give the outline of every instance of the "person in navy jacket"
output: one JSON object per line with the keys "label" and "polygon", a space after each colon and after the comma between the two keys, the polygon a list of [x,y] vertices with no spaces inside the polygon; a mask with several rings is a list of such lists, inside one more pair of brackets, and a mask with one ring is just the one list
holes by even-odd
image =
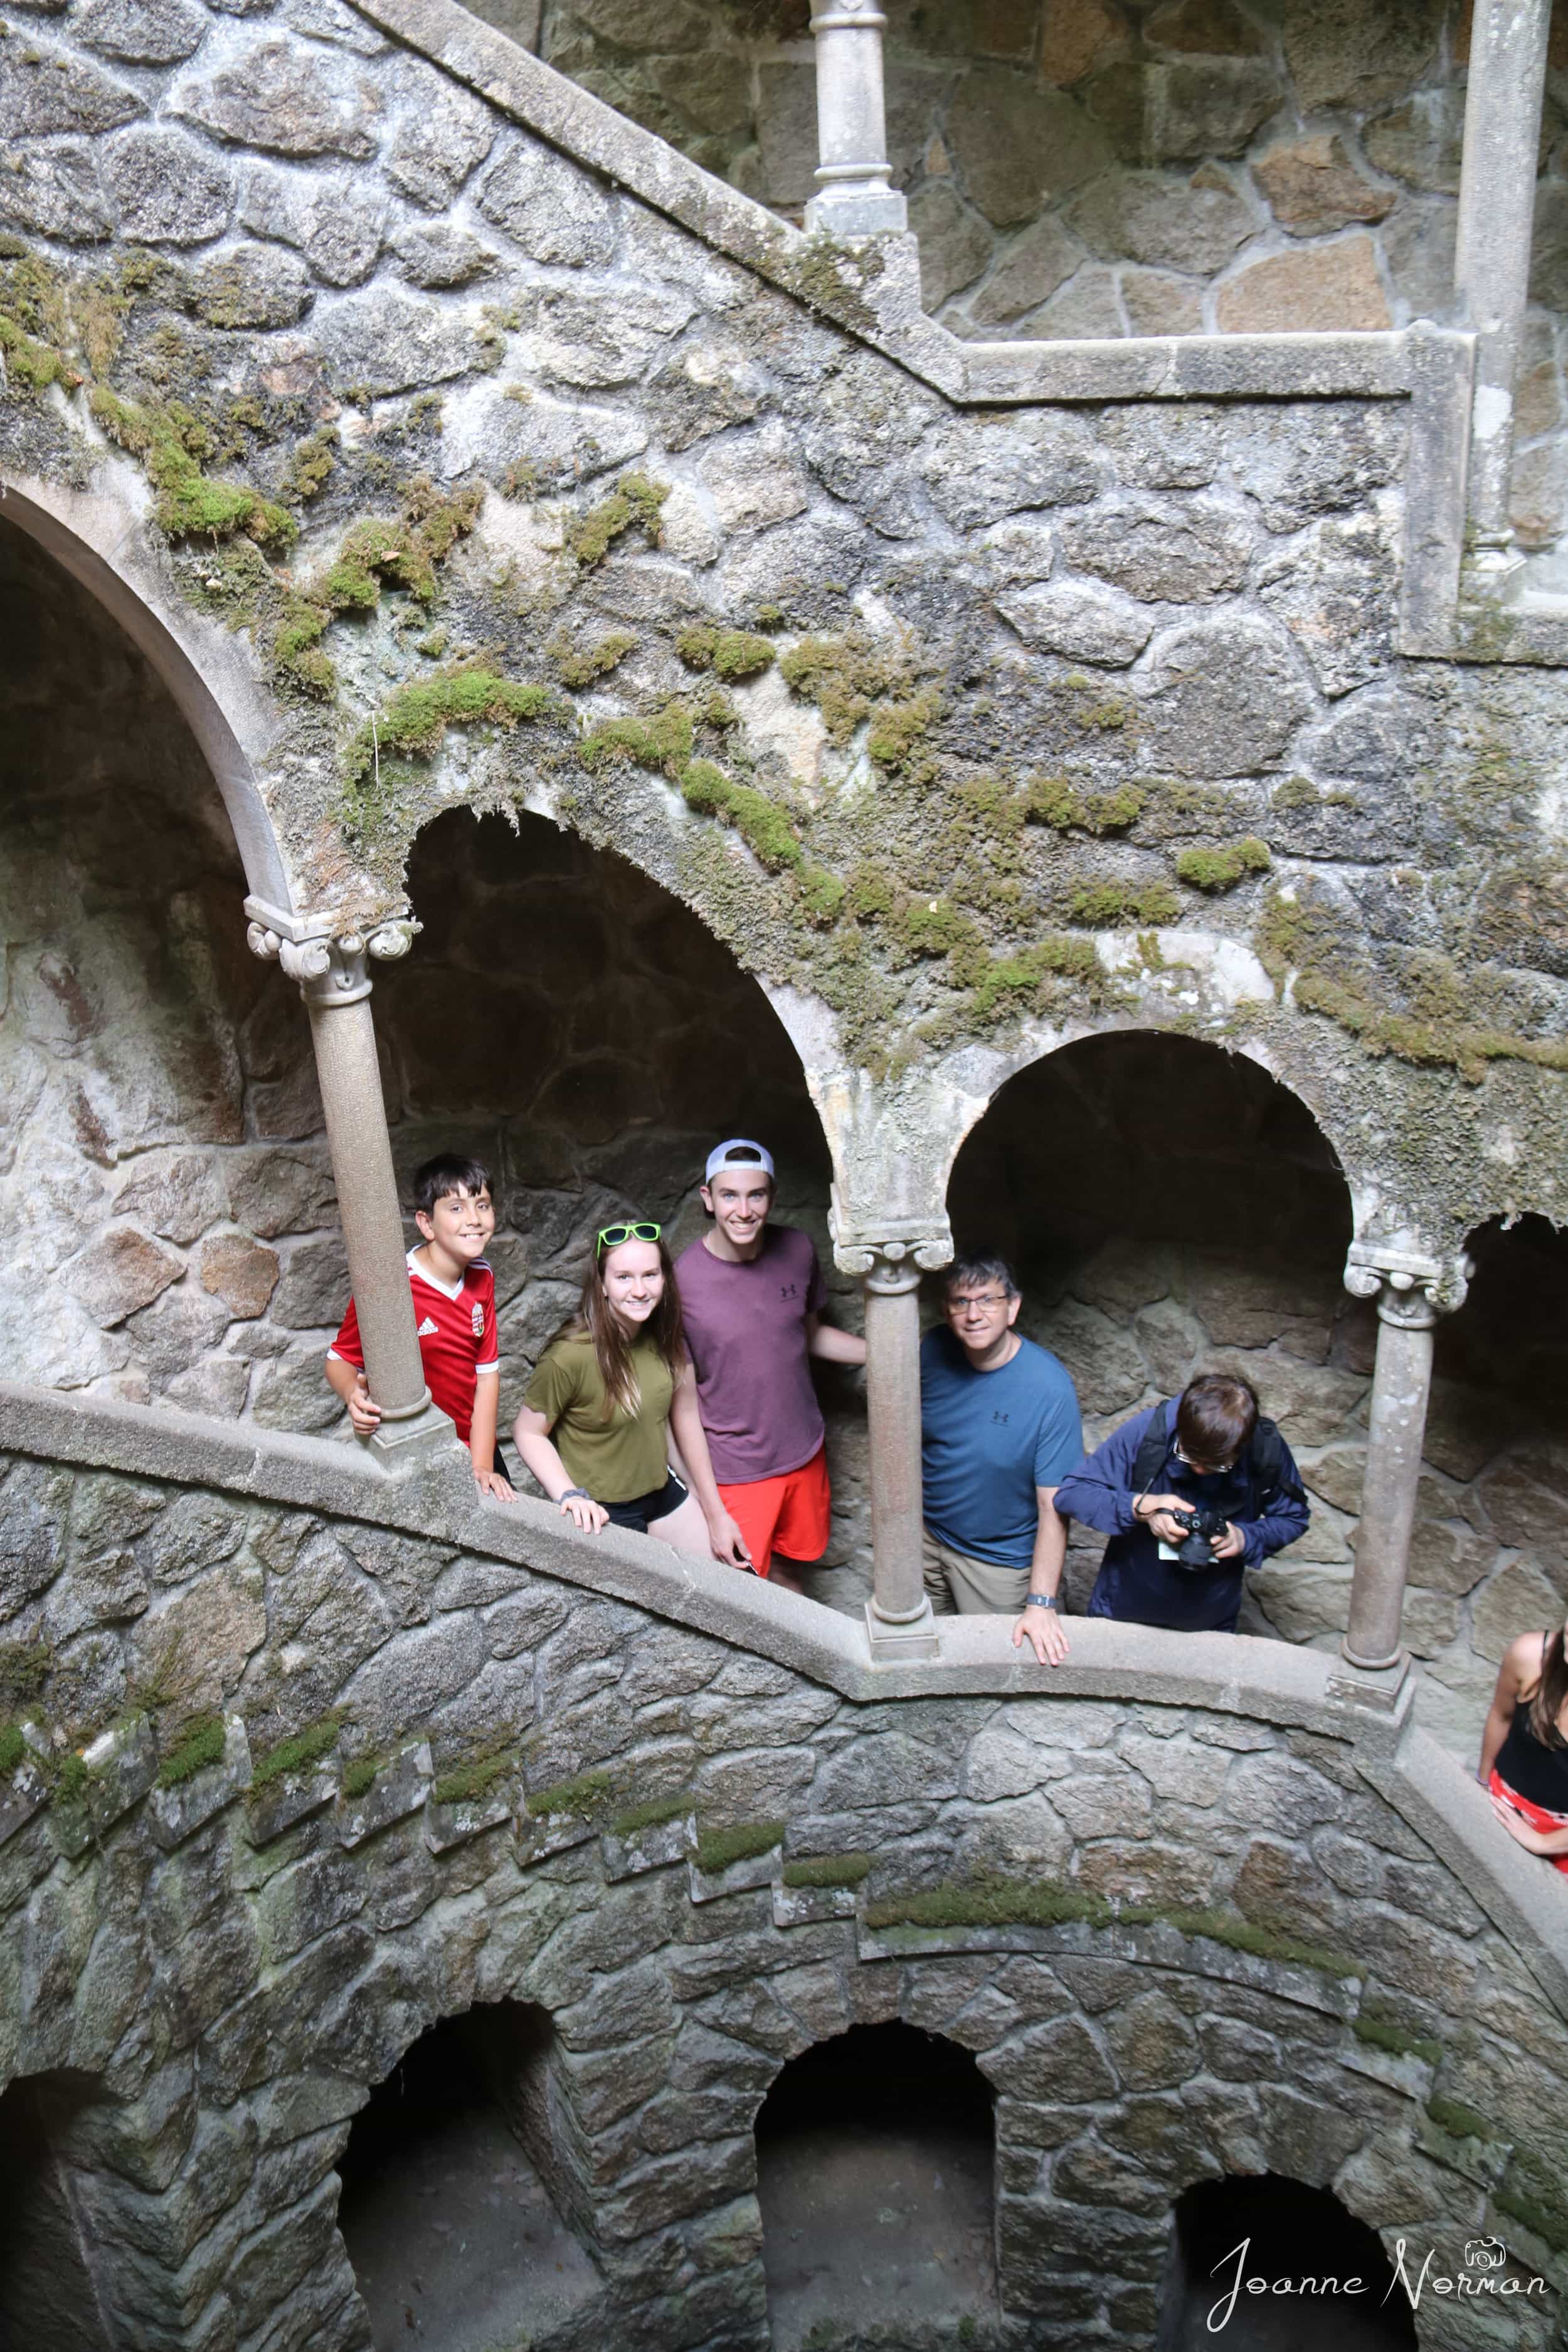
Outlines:
{"label": "person in navy jacket", "polygon": [[[1088,1614],[1186,1631],[1235,1631],[1242,1596],[1244,1570],[1287,1547],[1307,1530],[1310,1515],[1294,1459],[1272,1423],[1259,1416],[1257,1395],[1245,1379],[1212,1372],[1192,1381],[1181,1396],[1139,1413],[1114,1433],[1059,1484],[1054,1499],[1058,1515],[1101,1530],[1110,1538],[1089,1602]],[[1225,1531],[1213,1539],[1211,1566],[1186,1567],[1174,1557],[1188,1530],[1170,1515],[1198,1506],[1224,1515]]]}

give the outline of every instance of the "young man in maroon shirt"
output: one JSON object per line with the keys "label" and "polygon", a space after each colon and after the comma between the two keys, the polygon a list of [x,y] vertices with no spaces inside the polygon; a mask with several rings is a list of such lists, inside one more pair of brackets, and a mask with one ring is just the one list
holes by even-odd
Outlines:
{"label": "young man in maroon shirt", "polygon": [[[479,1489],[502,1499],[513,1499],[496,1444],[499,1390],[499,1342],[492,1274],[483,1255],[496,1226],[488,1173],[475,1160],[443,1154],[423,1164],[413,1176],[416,1223],[424,1243],[407,1255],[424,1372],[433,1402],[453,1421],[458,1434],[468,1447]],[[356,1435],[370,1436],[383,1416],[368,1390],[355,1307],[351,1298],[342,1327],[327,1356],[326,1378],[345,1404]]]}
{"label": "young man in maroon shirt", "polygon": [[810,1378],[809,1358],[858,1365],[865,1363],[865,1340],[820,1321],[826,1293],[814,1245],[805,1233],[768,1223],[774,1192],[774,1161],[763,1145],[733,1138],[709,1154],[701,1196],[713,1227],[683,1253],[676,1266],[686,1333],[697,1376],[700,1408],[721,1496],[742,1530],[754,1570],[791,1590],[802,1590],[794,1566],[817,1559],[828,1542],[831,1498],[824,1452],[824,1423]]}

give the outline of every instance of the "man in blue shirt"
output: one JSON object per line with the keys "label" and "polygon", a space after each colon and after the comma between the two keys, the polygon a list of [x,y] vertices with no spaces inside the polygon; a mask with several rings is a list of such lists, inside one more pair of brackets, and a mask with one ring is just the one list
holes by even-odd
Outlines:
{"label": "man in blue shirt", "polygon": [[1081,1423],[1073,1381],[1058,1360],[1015,1330],[1022,1297],[1007,1262],[989,1250],[961,1254],[944,1271],[944,1326],[927,1334],[921,1350],[925,1585],[934,1613],[1018,1613],[1014,1645],[1028,1639],[1041,1663],[1059,1664],[1068,1648],[1057,1612],[1067,1532],[1052,1504],[1058,1481],[1082,1456]]}
{"label": "man in blue shirt", "polygon": [[[1056,1500],[1059,1514],[1110,1535],[1087,1613],[1175,1630],[1236,1630],[1245,1571],[1305,1533],[1310,1515],[1294,1460],[1272,1423],[1259,1417],[1257,1395],[1246,1380],[1214,1372],[1194,1380],[1180,1397],[1136,1414],[1060,1483]],[[1226,1524],[1211,1541],[1208,1563],[1184,1564],[1174,1556],[1190,1532],[1173,1515],[1200,1506],[1220,1515]]]}

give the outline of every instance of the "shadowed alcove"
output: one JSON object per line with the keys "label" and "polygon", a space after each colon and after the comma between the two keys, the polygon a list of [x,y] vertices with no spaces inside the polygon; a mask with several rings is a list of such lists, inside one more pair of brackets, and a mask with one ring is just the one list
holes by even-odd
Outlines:
{"label": "shadowed alcove", "polygon": [[18,2352],[109,2352],[113,2340],[89,2261],[91,2233],[77,2209],[70,2169],[58,2154],[58,2140],[91,2095],[91,2085],[80,2077],[63,2071],[48,2076],[18,2078],[0,2096],[0,2345]]}
{"label": "shadowed alcove", "polygon": [[[994,1242],[1015,1262],[1025,1295],[1019,1327],[1059,1356],[1075,1379],[1090,1446],[1138,1408],[1176,1392],[1202,1369],[1233,1369],[1250,1378],[1295,1450],[1320,1444],[1352,1428],[1368,1383],[1374,1333],[1371,1312],[1343,1292],[1342,1270],[1352,1227],[1351,1196],[1332,1148],[1303,1102],[1250,1059],[1182,1035],[1128,1030],[1079,1041],[1030,1066],[1005,1084],[960,1150],[948,1192],[958,1243]],[[1351,1555],[1342,1530],[1321,1517],[1289,1559],[1323,1559],[1347,1570]],[[1068,1563],[1068,1594],[1081,1606],[1103,1539],[1076,1543]],[[1282,1631],[1256,1614],[1242,1630]]]}
{"label": "shadowed alcove", "polygon": [[1333,2192],[1271,2173],[1205,2181],[1184,2191],[1177,2203],[1154,2352],[1197,2352],[1219,2340],[1229,2352],[1391,2352],[1418,2344],[1413,2312],[1375,2231],[1353,2217]]}
{"label": "shadowed alcove", "polygon": [[503,2344],[546,2343],[601,2292],[598,2273],[558,2210],[542,2174],[552,2174],[547,2072],[552,2031],[546,2014],[526,2004],[504,2000],[440,2022],[416,2042],[355,2117],[340,2167],[339,2225],[371,2323],[375,2352],[416,2342],[440,2352],[488,2352]]}
{"label": "shadowed alcove", "polygon": [[763,2221],[763,2256],[774,2352],[829,2343],[872,2317],[888,2327],[956,2326],[963,2341],[996,2312],[994,2208],[994,2095],[972,2055],[954,2042],[898,2021],[859,2027],[814,2046],[784,2067],[772,2087],[757,2119],[758,2192]]}

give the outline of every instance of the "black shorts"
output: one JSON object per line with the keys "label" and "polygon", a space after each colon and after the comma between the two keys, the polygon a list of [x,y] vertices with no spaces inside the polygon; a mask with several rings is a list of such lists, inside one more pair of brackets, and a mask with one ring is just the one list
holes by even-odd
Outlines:
{"label": "black shorts", "polygon": [[669,1515],[687,1499],[688,1489],[671,1471],[662,1487],[628,1501],[605,1504],[612,1524],[639,1532],[647,1532],[651,1523]]}

